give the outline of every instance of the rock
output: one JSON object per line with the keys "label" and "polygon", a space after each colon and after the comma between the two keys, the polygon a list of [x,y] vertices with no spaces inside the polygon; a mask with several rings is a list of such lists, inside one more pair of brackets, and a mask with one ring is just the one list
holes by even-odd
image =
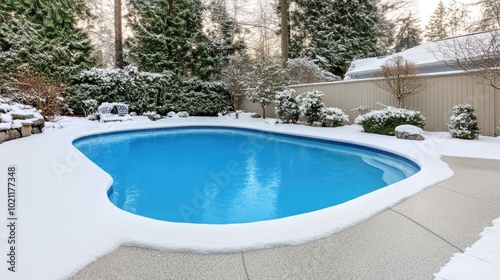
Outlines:
{"label": "rock", "polygon": [[26,137],[31,136],[32,128],[32,126],[30,125],[23,125],[20,130],[21,131],[21,135],[22,137]]}
{"label": "rock", "polygon": [[5,131],[1,131],[0,134],[0,143],[5,142],[3,141],[7,141],[7,133]]}
{"label": "rock", "polygon": [[34,118],[34,115],[32,114],[25,114],[11,113],[11,116],[13,120],[25,120]]}
{"label": "rock", "polygon": [[423,135],[424,131],[420,128],[412,125],[401,125],[395,128],[395,136],[400,139],[414,140],[418,140],[420,141],[426,139]]}
{"label": "rock", "polygon": [[42,128],[36,126],[32,126],[32,130],[31,133],[33,134],[37,134],[42,133]]}
{"label": "rock", "polygon": [[251,118],[261,118],[260,114],[256,113],[256,114],[251,115]]}
{"label": "rock", "polygon": [[32,120],[32,125],[35,126],[41,126],[43,127],[45,122],[44,119],[36,119]]}
{"label": "rock", "polygon": [[313,127],[322,127],[323,126],[322,122],[314,121],[312,124]]}
{"label": "rock", "polygon": [[5,133],[7,134],[7,140],[5,141],[14,140],[20,138],[21,138],[21,133],[16,129],[11,129],[13,130],[9,130]]}

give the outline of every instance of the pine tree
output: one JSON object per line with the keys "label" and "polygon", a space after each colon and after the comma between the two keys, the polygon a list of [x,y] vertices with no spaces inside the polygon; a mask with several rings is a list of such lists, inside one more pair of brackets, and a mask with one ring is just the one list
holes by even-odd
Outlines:
{"label": "pine tree", "polygon": [[355,58],[378,56],[377,40],[380,30],[380,18],[373,0],[356,0],[348,1],[342,0],[332,1],[295,0],[295,9],[291,11],[290,30],[291,34],[290,49],[290,58],[305,57],[313,59],[323,68],[337,75],[341,76],[345,74],[351,61]]}
{"label": "pine tree", "polygon": [[479,23],[480,30],[486,31],[498,29],[500,28],[500,0],[480,0],[475,4],[478,4],[481,8],[482,17]]}
{"label": "pine tree", "polygon": [[242,55],[246,47],[245,43],[242,38],[239,37],[242,31],[241,27],[235,18],[232,18],[228,13],[225,0],[211,0],[208,5],[208,9],[210,14],[210,20],[211,26],[208,27],[207,33],[214,50],[214,56],[216,56],[218,61],[222,61],[222,63],[217,63],[215,71],[217,74],[221,72],[224,65],[229,62],[230,57],[237,55]]}
{"label": "pine tree", "polygon": [[411,12],[403,19],[398,33],[395,39],[395,51],[398,52],[420,45],[422,40],[420,36],[421,32],[418,26],[418,20],[414,18]]}
{"label": "pine tree", "polygon": [[198,76],[203,79],[207,79],[211,76],[213,67],[220,62],[213,57],[215,49],[202,31],[202,18],[203,8],[200,0],[131,0],[130,22],[134,35],[125,43],[129,48],[130,59],[139,65],[142,71],[159,72],[170,70],[178,74],[186,76]]}
{"label": "pine tree", "polygon": [[95,65],[95,59],[91,57],[92,48],[87,35],[80,29],[75,27],[77,20],[89,16],[89,12],[83,0],[63,0],[43,1],[37,0],[25,1],[6,0],[1,3],[0,24],[0,67],[1,71],[0,80],[15,76],[21,72],[29,69],[52,79],[63,82],[67,82],[76,74]]}
{"label": "pine tree", "polygon": [[440,1],[437,6],[430,18],[426,28],[425,36],[428,41],[432,41],[446,38],[447,36],[446,23],[446,19],[447,11],[442,1]]}
{"label": "pine tree", "polygon": [[471,23],[467,20],[471,17],[469,17],[469,12],[465,4],[456,0],[452,0],[447,9],[447,15],[445,23],[446,23],[447,35],[452,37],[469,33],[472,31],[470,28]]}

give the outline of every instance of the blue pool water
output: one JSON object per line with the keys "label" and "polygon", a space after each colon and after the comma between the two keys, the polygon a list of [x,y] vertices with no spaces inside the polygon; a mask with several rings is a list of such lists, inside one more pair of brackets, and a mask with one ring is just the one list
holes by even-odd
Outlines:
{"label": "blue pool water", "polygon": [[113,177],[114,183],[108,195],[111,202],[125,211],[155,219],[176,222],[219,224],[252,222],[280,218],[314,211],[342,203],[406,178],[419,171],[419,167],[411,161],[389,153],[359,146],[315,139],[241,129],[206,127],[187,127],[114,133],[80,138],[73,144],[90,159]]}

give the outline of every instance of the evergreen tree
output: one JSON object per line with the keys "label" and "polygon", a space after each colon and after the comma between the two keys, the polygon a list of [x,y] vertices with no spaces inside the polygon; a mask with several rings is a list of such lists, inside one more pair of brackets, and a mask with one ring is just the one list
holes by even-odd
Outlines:
{"label": "evergreen tree", "polygon": [[447,9],[447,16],[445,22],[448,36],[452,37],[469,33],[472,31],[470,27],[472,24],[468,21],[469,17],[469,12],[466,5],[456,0],[452,0]]}
{"label": "evergreen tree", "polygon": [[295,0],[295,4],[290,17],[290,31],[291,35],[290,46],[290,58],[305,57],[313,59],[324,69],[337,75],[341,76],[345,74],[351,62],[354,58],[377,56],[379,52],[377,45],[377,39],[380,32],[380,18],[373,0],[331,1]]}
{"label": "evergreen tree", "polygon": [[214,55],[223,62],[214,66],[216,67],[215,71],[217,74],[221,72],[225,64],[229,62],[230,57],[237,55],[242,55],[246,47],[244,41],[239,36],[242,31],[241,27],[237,21],[228,14],[226,6],[225,0],[211,0],[208,5],[208,9],[210,13],[210,19],[211,25],[207,30],[208,36],[214,50]]}
{"label": "evergreen tree", "polygon": [[500,0],[478,0],[477,5],[478,3],[481,8],[482,17],[479,23],[480,30],[486,31],[498,29],[500,28]]}
{"label": "evergreen tree", "polygon": [[398,52],[420,45],[422,40],[420,36],[421,32],[418,26],[418,20],[414,18],[411,12],[403,19],[398,33],[395,39],[395,51]]}
{"label": "evergreen tree", "polygon": [[0,82],[9,77],[13,77],[28,68],[43,75],[58,81],[67,82],[77,73],[94,65],[95,61],[91,56],[92,47],[86,34],[80,29],[75,27],[78,19],[89,16],[84,0],[55,0],[51,1],[27,0],[20,1],[12,0],[5,0],[0,5],[0,64]]}
{"label": "evergreen tree", "polygon": [[202,31],[202,18],[203,8],[200,0],[131,0],[130,22],[134,36],[127,41],[130,58],[133,62],[137,63],[143,71],[158,72],[169,70],[181,75],[190,76],[198,76],[203,79],[207,79],[211,76],[213,67],[221,62],[215,56],[215,48]]}
{"label": "evergreen tree", "polygon": [[430,18],[426,28],[425,36],[428,41],[432,41],[447,38],[446,23],[446,17],[447,11],[442,1],[440,1],[437,6]]}

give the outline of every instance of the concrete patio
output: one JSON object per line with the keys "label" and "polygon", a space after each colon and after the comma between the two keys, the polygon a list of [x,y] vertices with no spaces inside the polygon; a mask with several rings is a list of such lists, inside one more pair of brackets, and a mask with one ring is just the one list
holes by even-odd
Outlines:
{"label": "concrete patio", "polygon": [[453,177],[435,185],[364,222],[347,229],[330,237],[302,245],[228,254],[199,254],[161,251],[134,247],[123,247],[91,264],[70,279],[332,279],[432,279],[434,273],[447,263],[454,253],[462,252],[479,239],[479,233],[500,215],[500,161],[451,157],[442,157],[456,173]]}

